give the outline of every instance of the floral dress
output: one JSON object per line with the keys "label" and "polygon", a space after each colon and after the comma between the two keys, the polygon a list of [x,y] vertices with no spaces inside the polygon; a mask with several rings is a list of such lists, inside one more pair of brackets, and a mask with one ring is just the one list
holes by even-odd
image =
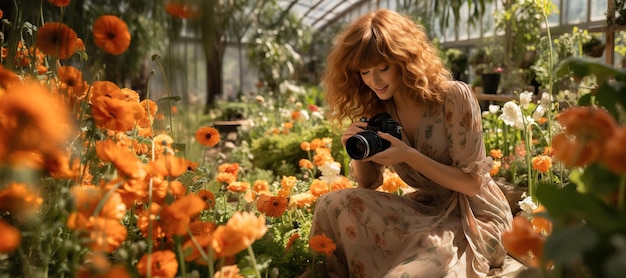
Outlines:
{"label": "floral dress", "polygon": [[[403,196],[362,188],[345,189],[325,194],[316,203],[311,235],[324,234],[333,240],[337,246],[336,251],[326,260],[330,277],[483,277],[497,275],[506,257],[506,251],[501,242],[501,234],[510,228],[512,217],[511,209],[503,193],[489,175],[492,161],[486,154],[483,141],[481,111],[473,92],[465,83],[456,82],[450,91],[445,94],[444,104],[427,108],[419,124],[413,147],[441,163],[458,167],[465,172],[478,174],[483,182],[481,188],[475,196],[470,196],[439,186],[405,164],[392,165],[394,169],[403,180],[416,191]],[[382,174],[381,178],[374,188],[382,183]],[[403,140],[409,145],[408,139],[404,136]]]}

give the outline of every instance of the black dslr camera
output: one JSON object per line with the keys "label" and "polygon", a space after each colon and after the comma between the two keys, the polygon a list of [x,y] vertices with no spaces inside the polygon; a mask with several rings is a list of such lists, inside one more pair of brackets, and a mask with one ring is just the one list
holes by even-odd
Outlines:
{"label": "black dslr camera", "polygon": [[388,113],[380,113],[368,120],[364,118],[360,120],[368,123],[366,130],[351,137],[346,141],[346,149],[348,154],[352,159],[359,160],[364,159],[370,156],[385,150],[390,147],[390,142],[379,137],[377,131],[388,133],[401,140],[401,132],[402,128],[401,125],[394,121]]}

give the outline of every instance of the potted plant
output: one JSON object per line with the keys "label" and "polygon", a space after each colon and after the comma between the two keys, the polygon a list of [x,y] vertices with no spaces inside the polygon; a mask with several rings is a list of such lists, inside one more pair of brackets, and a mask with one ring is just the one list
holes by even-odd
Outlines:
{"label": "potted plant", "polygon": [[502,51],[501,47],[495,46],[492,44],[487,45],[489,46],[482,47],[473,52],[468,61],[471,66],[476,77],[475,83],[482,84],[484,94],[496,94],[500,81],[500,77],[503,72],[502,59]]}
{"label": "potted plant", "polygon": [[456,48],[447,48],[444,53],[445,54],[444,58],[447,65],[456,80],[466,81],[467,77],[466,71],[467,69],[469,59],[467,55],[463,50]]}

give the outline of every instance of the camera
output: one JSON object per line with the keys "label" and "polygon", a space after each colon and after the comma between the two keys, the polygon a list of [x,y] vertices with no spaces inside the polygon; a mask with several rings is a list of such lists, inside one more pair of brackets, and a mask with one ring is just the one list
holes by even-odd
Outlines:
{"label": "camera", "polygon": [[348,154],[352,159],[359,160],[364,159],[370,156],[385,150],[390,147],[390,142],[379,137],[377,133],[379,131],[388,133],[401,140],[401,132],[402,128],[401,125],[394,121],[388,113],[378,113],[370,119],[363,118],[360,120],[368,123],[365,131],[356,134],[347,139],[346,144],[346,150]]}

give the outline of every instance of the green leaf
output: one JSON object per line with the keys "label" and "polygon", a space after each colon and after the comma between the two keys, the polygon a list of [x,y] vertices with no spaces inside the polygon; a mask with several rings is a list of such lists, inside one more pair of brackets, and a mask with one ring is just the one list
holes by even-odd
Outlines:
{"label": "green leaf", "polygon": [[571,227],[555,230],[547,239],[544,246],[544,255],[546,260],[552,260],[557,264],[565,263],[566,264],[582,257],[582,254],[588,250],[594,248],[598,241],[598,237],[592,228],[584,225],[581,226]]}
{"label": "green leaf", "polygon": [[536,195],[539,202],[545,206],[552,219],[556,219],[563,223],[572,221],[583,222],[603,233],[623,229],[624,224],[619,219],[624,217],[617,216],[614,211],[593,195],[582,194],[577,191],[575,185],[571,184],[562,188],[557,188],[554,184],[540,183],[537,188]]}

